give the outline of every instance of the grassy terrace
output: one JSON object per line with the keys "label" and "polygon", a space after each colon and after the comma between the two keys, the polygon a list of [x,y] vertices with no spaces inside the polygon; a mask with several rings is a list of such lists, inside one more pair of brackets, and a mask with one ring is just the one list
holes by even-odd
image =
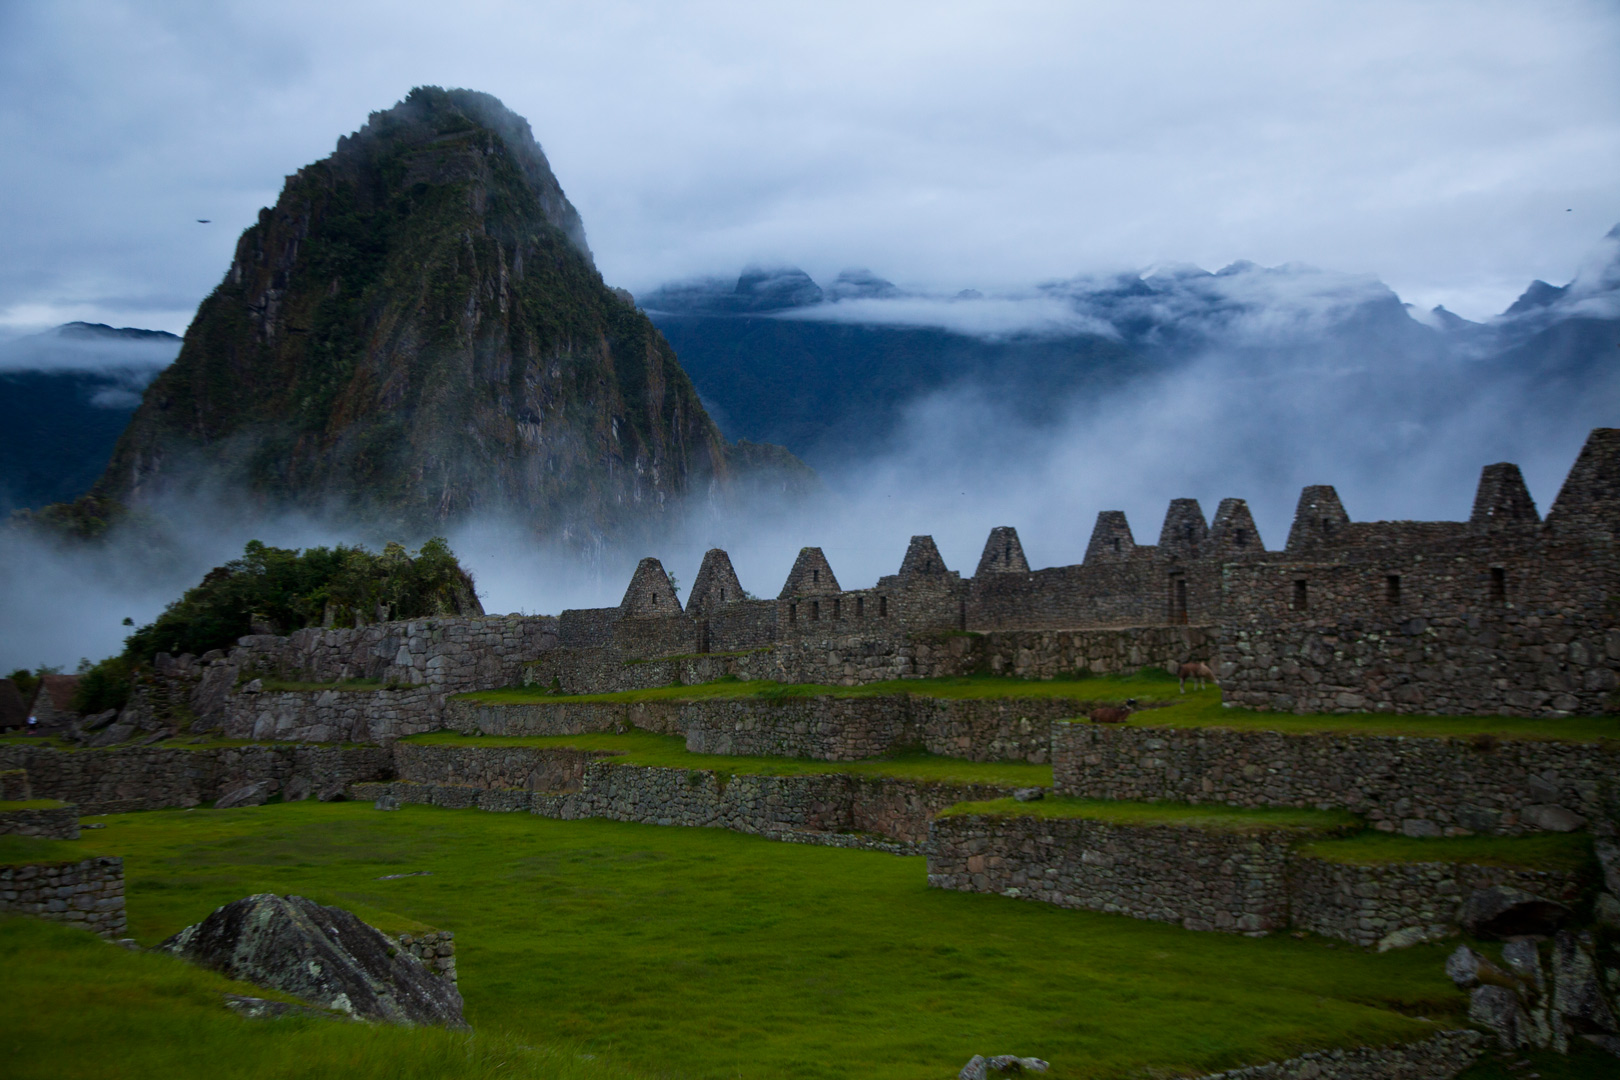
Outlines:
{"label": "grassy terrace", "polygon": [[682,702],[729,698],[763,701],[821,696],[866,697],[899,694],[952,699],[1070,699],[1078,701],[1118,703],[1134,697],[1146,706],[1127,722],[1134,726],[1208,727],[1305,733],[1470,737],[1484,735],[1507,739],[1550,739],[1585,742],[1620,741],[1620,716],[1548,719],[1498,716],[1439,716],[1366,713],[1338,715],[1261,712],[1222,706],[1218,688],[1180,693],[1177,681],[1158,669],[1146,668],[1131,677],[1096,677],[1037,681],[990,676],[885,681],[852,687],[733,680],[595,695],[555,695],[539,687],[504,688],[458,695],[458,699],[493,705],[584,703]]}
{"label": "grassy terrace", "polygon": [[733,775],[787,776],[836,773],[1023,787],[1051,787],[1052,766],[1013,762],[975,762],[916,751],[851,762],[838,762],[804,758],[699,754],[686,751],[684,739],[636,730],[626,733],[589,733],[574,735],[533,737],[469,736],[447,731],[412,736],[400,741],[411,744],[486,747],[568,748],[613,754],[614,763],[716,771]]}
{"label": "grassy terrace", "polygon": [[304,1020],[240,1021],[218,1003],[225,980],[161,956],[114,949],[81,932],[21,918],[0,918],[10,1006],[3,1036],[7,1077],[437,1077],[882,1077],[925,1080],[954,1075],[972,1053],[1007,1049],[1053,1061],[1052,1079],[1194,1074],[1285,1057],[1310,1048],[1415,1039],[1461,1022],[1467,1000],[1444,976],[1445,943],[1380,954],[1284,935],[1256,940],[988,896],[926,889],[921,858],[785,844],[729,832],[410,807],[381,814],[362,804],[309,802],[232,810],[163,811],[99,817],[107,826],[68,847],[125,856],[131,936],[150,946],[227,901],[265,890],[341,905],[390,930],[426,927],[453,929],[471,1036]]}
{"label": "grassy terrace", "polygon": [[15,834],[0,835],[0,866],[39,862],[80,861],[98,852],[90,851],[80,842],[19,836]]}
{"label": "grassy terrace", "polygon": [[1025,803],[1010,798],[956,804],[938,816],[973,814],[1047,818],[1074,818],[1129,825],[1181,825],[1226,832],[1250,832],[1294,830],[1304,833],[1329,833],[1360,829],[1360,818],[1346,812],[1285,808],[1242,809],[1209,804],[1195,805],[1165,802],[1131,802],[1051,797]]}
{"label": "grassy terrace", "polygon": [[53,799],[32,799],[28,800],[0,800],[0,813],[9,811],[55,809],[67,806],[64,801]]}
{"label": "grassy terrace", "polygon": [[674,685],[650,689],[590,695],[559,695],[538,686],[512,687],[457,695],[457,699],[487,704],[626,703],[653,701],[685,702],[723,698],[766,700],[818,697],[863,698],[905,694],[946,699],[1072,699],[1086,701],[1119,701],[1133,697],[1145,699],[1177,693],[1177,682],[1160,672],[1127,677],[1050,680],[1027,680],[990,676],[892,680],[847,687],[822,684],[786,684],[770,681],[747,681],[725,678],[697,685]]}

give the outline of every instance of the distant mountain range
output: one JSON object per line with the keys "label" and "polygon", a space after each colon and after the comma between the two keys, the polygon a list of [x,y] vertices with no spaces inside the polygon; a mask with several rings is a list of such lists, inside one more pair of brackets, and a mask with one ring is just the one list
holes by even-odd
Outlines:
{"label": "distant mountain range", "polygon": [[781,443],[818,467],[884,451],[918,403],[943,392],[971,392],[1012,422],[1037,425],[1066,416],[1077,399],[1096,399],[1213,357],[1233,375],[1275,380],[1331,372],[1351,398],[1418,423],[1496,391],[1511,390],[1521,408],[1578,425],[1620,422],[1620,230],[1620,225],[1603,239],[1578,278],[1562,288],[1536,280],[1501,316],[1476,324],[1441,308],[1418,313],[1378,280],[1290,265],[1269,269],[1242,261],[1214,273],[1189,266],[1053,282],[1007,297],[910,295],[868,270],[847,270],[823,288],[798,268],[750,268],[734,279],[705,278],[666,285],[637,298],[678,354],[709,410],[732,436]]}
{"label": "distant mountain range", "polygon": [[104,469],[116,442],[140,402],[145,387],[176,357],[182,339],[166,332],[74,322],[37,334],[0,343],[0,514],[14,508],[33,508],[74,499],[88,490]]}

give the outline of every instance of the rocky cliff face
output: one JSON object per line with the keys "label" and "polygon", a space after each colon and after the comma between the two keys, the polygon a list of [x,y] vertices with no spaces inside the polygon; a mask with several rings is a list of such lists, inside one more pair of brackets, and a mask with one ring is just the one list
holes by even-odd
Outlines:
{"label": "rocky cliff face", "polygon": [[329,157],[289,176],[278,202],[241,236],[227,276],[200,307],[174,365],[150,386],[95,493],[140,504],[167,490],[199,483],[241,485],[263,500],[358,513],[380,525],[416,531],[486,509],[514,513],[550,535],[588,541],[669,511],[683,493],[723,491],[738,470],[669,345],[624,292],[608,288],[593,266],[581,223],[525,123],[490,95],[419,87],[392,109],[376,114]]}

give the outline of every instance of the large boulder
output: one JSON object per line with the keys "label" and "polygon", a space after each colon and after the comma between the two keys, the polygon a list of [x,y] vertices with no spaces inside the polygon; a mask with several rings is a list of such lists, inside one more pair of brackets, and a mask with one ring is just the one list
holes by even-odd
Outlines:
{"label": "large boulder", "polygon": [[1457,920],[1469,933],[1482,938],[1501,938],[1532,935],[1550,935],[1570,914],[1570,910],[1563,904],[1509,886],[1494,886],[1474,891],[1463,904]]}
{"label": "large boulder", "polygon": [[1578,1033],[1616,1034],[1620,1032],[1614,1012],[1605,999],[1596,964],[1590,951],[1575,935],[1566,930],[1558,933],[1554,940],[1551,963],[1553,987],[1553,1010],[1567,1022],[1572,1030]]}
{"label": "large boulder", "polygon": [[1469,1019],[1490,1029],[1497,1037],[1500,1046],[1505,1050],[1533,1045],[1534,1025],[1513,990],[1498,985],[1486,984],[1474,988],[1470,998]]}
{"label": "large boulder", "polygon": [[283,991],[312,1004],[369,1020],[408,1025],[439,1025],[465,1029],[462,1000],[453,980],[434,974],[392,939],[344,909],[322,906],[304,897],[256,894],[218,908],[200,923],[187,927],[158,947],[230,977]]}

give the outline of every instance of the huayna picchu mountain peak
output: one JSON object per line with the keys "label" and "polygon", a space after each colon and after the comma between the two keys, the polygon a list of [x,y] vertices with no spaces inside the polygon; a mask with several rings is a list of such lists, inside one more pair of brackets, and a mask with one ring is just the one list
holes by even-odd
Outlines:
{"label": "huayna picchu mountain peak", "polygon": [[241,236],[225,279],[200,306],[175,363],[150,386],[94,494],[139,504],[189,484],[237,486],[263,501],[353,513],[378,524],[419,531],[483,510],[513,514],[547,535],[583,540],[650,523],[687,493],[723,490],[740,470],[773,467],[803,477],[805,466],[777,448],[733,450],[706,413],[669,344],[622,290],[608,288],[592,263],[583,226],[525,121],[486,93],[422,87],[339,142],[334,154],[289,176],[278,200]]}

